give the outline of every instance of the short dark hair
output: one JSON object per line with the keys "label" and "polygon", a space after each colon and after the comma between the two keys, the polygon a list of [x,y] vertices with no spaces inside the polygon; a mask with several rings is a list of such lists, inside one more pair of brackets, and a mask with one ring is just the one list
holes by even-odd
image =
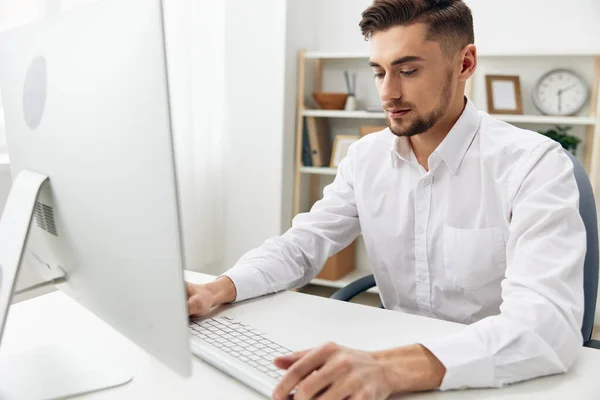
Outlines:
{"label": "short dark hair", "polygon": [[442,49],[447,55],[452,55],[467,45],[474,43],[473,17],[469,8],[462,0],[374,0],[372,5],[367,8],[362,14],[362,19],[359,24],[365,40],[369,40],[373,33],[387,30],[394,26],[402,25],[406,26],[415,23],[424,23],[428,25],[428,32],[427,39],[439,42]]}

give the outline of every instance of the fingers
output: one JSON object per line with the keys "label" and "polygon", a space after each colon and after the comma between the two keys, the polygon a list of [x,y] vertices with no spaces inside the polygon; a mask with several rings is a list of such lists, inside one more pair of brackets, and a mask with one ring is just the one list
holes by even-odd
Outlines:
{"label": "fingers", "polygon": [[[345,399],[349,398],[360,389],[360,385],[357,380],[347,379],[341,379],[334,383],[323,395],[319,397],[319,400],[332,400]],[[355,396],[351,397],[352,399],[357,398],[363,398],[362,394],[356,394]]]}
{"label": "fingers", "polygon": [[[298,386],[295,396],[295,400],[311,399],[316,398],[318,394],[325,393],[325,397],[319,396],[319,399],[323,398],[327,398],[328,393],[338,384],[335,381],[344,375],[347,374],[350,369],[350,363],[338,362],[332,359],[331,359],[320,369],[306,378]],[[325,392],[325,391],[330,385],[332,387]],[[332,397],[342,399],[343,397]],[[335,393],[340,392],[337,389]]]}
{"label": "fingers", "polygon": [[296,352],[282,356],[278,357],[274,360],[274,364],[281,369],[288,369],[292,365],[298,360],[307,354],[312,350],[303,350],[305,351]]}
{"label": "fingers", "polygon": [[188,298],[192,296],[194,292],[194,286],[192,283],[186,282],[185,281],[186,289],[186,293]]}
{"label": "fingers", "polygon": [[200,316],[206,314],[209,310],[210,307],[206,304],[206,300],[202,298],[201,294],[194,294],[189,297],[187,302],[188,310],[188,315],[196,315]]}
{"label": "fingers", "polygon": [[[314,371],[319,369],[329,358],[333,354],[340,348],[332,343],[328,343],[320,348],[311,350],[303,356],[298,359],[288,368],[287,372],[276,387],[273,393],[273,397],[276,399],[285,399],[296,385],[307,376]],[[292,356],[289,360],[295,360]]]}
{"label": "fingers", "polygon": [[196,315],[200,316],[207,313],[211,307],[209,304],[209,300],[206,297],[206,292],[202,290],[202,285],[198,285],[186,282],[186,290],[188,299],[187,302],[188,311],[188,315]]}
{"label": "fingers", "polygon": [[198,307],[194,297],[189,297],[187,303],[188,309],[188,313],[190,316],[198,313],[199,311],[199,307]]}

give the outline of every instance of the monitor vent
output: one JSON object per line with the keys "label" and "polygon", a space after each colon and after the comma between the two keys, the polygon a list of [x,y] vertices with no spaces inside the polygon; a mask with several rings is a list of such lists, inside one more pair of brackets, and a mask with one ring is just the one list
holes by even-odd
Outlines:
{"label": "monitor vent", "polygon": [[55,236],[58,236],[54,215],[53,208],[40,202],[36,202],[34,210],[35,217],[37,226],[41,229]]}

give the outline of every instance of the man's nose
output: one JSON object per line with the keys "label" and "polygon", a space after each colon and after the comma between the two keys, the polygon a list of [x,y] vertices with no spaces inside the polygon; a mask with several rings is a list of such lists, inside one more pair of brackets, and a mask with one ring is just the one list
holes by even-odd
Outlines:
{"label": "man's nose", "polygon": [[400,82],[397,80],[393,79],[393,77],[385,76],[382,81],[380,85],[380,91],[379,89],[381,101],[384,103],[391,100],[396,100],[402,98],[402,92]]}

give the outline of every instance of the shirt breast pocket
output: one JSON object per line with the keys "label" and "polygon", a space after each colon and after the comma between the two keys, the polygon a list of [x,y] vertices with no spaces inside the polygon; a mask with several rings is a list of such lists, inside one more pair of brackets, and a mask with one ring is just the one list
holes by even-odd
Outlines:
{"label": "shirt breast pocket", "polygon": [[497,227],[470,230],[455,228],[444,225],[443,230],[443,245],[444,265],[447,277],[454,284],[466,290],[476,290],[504,276],[506,264],[505,245],[501,228]]}

